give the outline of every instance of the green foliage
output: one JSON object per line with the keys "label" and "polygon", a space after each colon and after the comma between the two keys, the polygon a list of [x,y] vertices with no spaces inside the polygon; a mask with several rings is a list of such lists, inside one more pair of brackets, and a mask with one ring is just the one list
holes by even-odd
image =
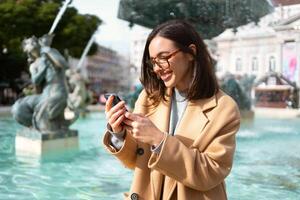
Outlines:
{"label": "green foliage", "polygon": [[65,13],[56,30],[57,33],[54,41],[53,42],[53,46],[59,49],[63,48],[67,48],[70,54],[76,57],[80,57],[81,54],[84,48],[83,48],[87,43],[91,36],[94,32],[99,23],[99,19],[92,15],[76,15],[77,11],[75,8],[69,8]]}
{"label": "green foliage", "polygon": [[[26,55],[22,52],[21,45],[22,40],[33,35],[39,37],[49,32],[50,29],[58,12],[64,1],[62,0],[0,0],[0,82],[4,80],[9,80],[17,78],[22,70],[27,71]],[[101,22],[99,18],[93,15],[80,15],[75,8],[69,6],[54,32],[55,36],[53,40],[52,47],[57,48],[62,54],[66,49],[72,57],[80,57],[88,41]],[[7,48],[7,52],[3,51]],[[90,51],[90,54],[95,52]]]}
{"label": "green foliage", "polygon": [[227,28],[236,28],[236,27],[247,23],[253,21],[257,22],[261,16],[263,16],[270,12],[272,8],[266,0],[184,0],[186,1],[178,0],[120,0],[119,11],[118,17],[130,22],[130,26],[137,24],[151,28],[152,28],[161,23],[171,19],[185,19],[193,23],[204,38],[211,38],[218,35]]}

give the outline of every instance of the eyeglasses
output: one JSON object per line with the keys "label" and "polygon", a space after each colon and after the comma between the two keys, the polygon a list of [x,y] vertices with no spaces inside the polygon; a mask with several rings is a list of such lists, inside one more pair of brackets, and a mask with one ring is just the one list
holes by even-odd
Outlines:
{"label": "eyeglasses", "polygon": [[182,50],[178,49],[174,51],[173,52],[166,56],[159,55],[159,56],[152,58],[150,58],[147,62],[148,65],[153,69],[155,66],[155,64],[161,68],[161,69],[165,69],[169,67],[170,67],[169,59],[174,56],[179,52]]}

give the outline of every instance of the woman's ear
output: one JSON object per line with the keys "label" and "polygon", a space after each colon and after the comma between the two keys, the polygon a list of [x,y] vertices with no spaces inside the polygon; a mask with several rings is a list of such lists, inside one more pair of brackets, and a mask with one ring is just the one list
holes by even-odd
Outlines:
{"label": "woman's ear", "polygon": [[194,57],[195,56],[197,52],[196,47],[194,44],[190,44],[188,48],[190,48],[192,50],[194,56],[191,56],[193,55],[188,54],[190,55],[189,58],[190,60],[194,60]]}

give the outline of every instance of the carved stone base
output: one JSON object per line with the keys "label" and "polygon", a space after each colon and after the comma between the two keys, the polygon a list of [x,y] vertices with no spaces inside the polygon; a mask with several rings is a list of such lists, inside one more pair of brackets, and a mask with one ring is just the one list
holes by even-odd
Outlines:
{"label": "carved stone base", "polygon": [[68,130],[51,133],[42,133],[34,129],[25,128],[18,132],[16,136],[15,143],[16,155],[32,154],[37,155],[42,155],[45,153],[58,151],[74,149],[78,149],[79,145],[78,138],[78,130]]}

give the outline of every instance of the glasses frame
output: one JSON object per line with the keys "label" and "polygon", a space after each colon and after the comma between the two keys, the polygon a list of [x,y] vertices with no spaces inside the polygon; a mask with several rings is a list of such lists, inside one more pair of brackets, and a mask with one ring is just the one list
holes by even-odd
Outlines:
{"label": "glasses frame", "polygon": [[[150,58],[148,61],[148,63],[153,70],[156,64],[159,68],[163,69],[167,69],[166,68],[170,67],[169,59],[170,59],[176,55],[177,53],[181,51],[181,49],[177,49],[175,50],[166,56],[160,57],[162,58],[158,58],[161,56],[157,56],[153,58]],[[168,65],[167,67],[161,66],[163,65],[162,62],[165,63],[169,64]],[[157,61],[157,59],[159,60],[161,61]]]}

